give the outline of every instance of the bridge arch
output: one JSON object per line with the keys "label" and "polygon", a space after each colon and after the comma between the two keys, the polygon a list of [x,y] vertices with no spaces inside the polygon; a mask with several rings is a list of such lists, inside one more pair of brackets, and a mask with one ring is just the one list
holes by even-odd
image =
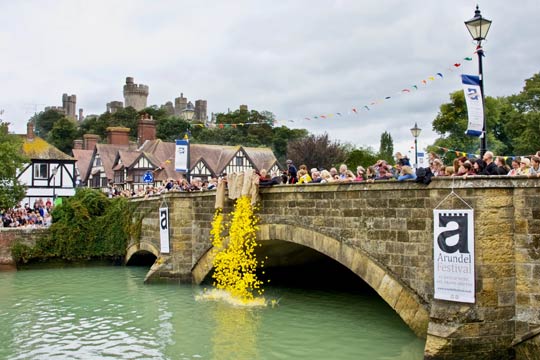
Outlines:
{"label": "bridge arch", "polygon": [[[388,271],[382,266],[364,253],[361,249],[355,248],[335,239],[312,230],[296,226],[284,224],[261,224],[256,239],[261,242],[276,240],[280,240],[305,246],[317,251],[340,263],[349,269],[363,280],[378,293],[381,298],[392,307],[409,327],[414,331],[416,335],[425,338],[429,321],[429,313],[426,306],[418,296],[408,287],[400,282]],[[212,268],[213,254],[210,248],[199,260],[192,269],[193,278],[195,283],[200,284]]]}
{"label": "bridge arch", "polygon": [[153,244],[149,242],[143,241],[139,242],[141,243],[133,243],[128,246],[126,253],[124,264],[128,264],[130,260],[133,256],[134,255],[141,252],[148,252],[152,254],[157,258],[160,256],[160,252],[158,248]]}

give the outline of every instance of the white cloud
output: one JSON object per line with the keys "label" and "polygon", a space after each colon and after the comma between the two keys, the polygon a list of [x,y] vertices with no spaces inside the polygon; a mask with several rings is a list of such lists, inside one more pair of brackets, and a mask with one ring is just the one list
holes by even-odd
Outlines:
{"label": "white cloud", "polygon": [[[378,148],[381,132],[390,131],[397,149],[407,152],[413,142],[409,129],[417,122],[423,130],[419,142],[423,147],[435,139],[431,124],[441,104],[448,101],[448,94],[460,88],[458,73],[447,70],[455,62],[462,62],[463,71],[473,73],[477,71],[476,59],[470,63],[461,59],[471,55],[475,47],[462,21],[473,17],[476,2],[465,0],[428,2],[416,0],[405,2],[395,0],[373,1],[310,1],[278,2],[238,0],[193,2],[183,1],[36,1],[2,2],[3,19],[0,32],[0,84],[0,109],[5,109],[4,119],[11,122],[15,131],[23,132],[28,118],[35,109],[40,110],[47,105],[60,105],[62,93],[77,94],[78,104],[87,113],[103,113],[107,101],[122,100],[122,88],[126,75],[150,86],[149,104],[162,104],[184,93],[190,100],[208,99],[209,112],[223,112],[247,103],[253,109],[273,111],[288,127],[304,127],[315,133],[328,132],[333,139]],[[535,0],[524,0],[514,7],[502,0],[479,3],[483,14],[494,22],[485,47],[485,83],[487,96],[501,96],[520,92],[525,79],[540,71],[534,62],[540,51],[536,45],[540,24],[535,21],[526,22],[523,14],[536,14],[539,6]],[[344,116],[308,121],[303,118],[340,112]],[[424,87],[420,82],[438,72],[444,73],[444,79],[437,78]],[[419,84],[419,90],[404,95],[401,90]],[[359,109],[359,115],[350,114],[353,107]],[[370,111],[360,110],[365,104],[371,107]]]}

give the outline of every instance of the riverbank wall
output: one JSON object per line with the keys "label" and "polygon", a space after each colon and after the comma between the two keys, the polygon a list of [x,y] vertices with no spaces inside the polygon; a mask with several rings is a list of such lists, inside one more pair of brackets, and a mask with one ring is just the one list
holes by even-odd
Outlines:
{"label": "riverbank wall", "polygon": [[48,228],[0,228],[0,271],[16,270],[16,263],[12,256],[11,249],[13,244],[17,242],[32,247],[36,245],[36,241],[45,236],[48,236],[49,230]]}

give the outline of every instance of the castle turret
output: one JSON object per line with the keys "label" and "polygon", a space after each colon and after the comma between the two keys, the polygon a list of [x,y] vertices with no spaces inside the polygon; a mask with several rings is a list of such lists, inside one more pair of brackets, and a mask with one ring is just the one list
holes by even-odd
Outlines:
{"label": "castle turret", "polygon": [[207,101],[205,100],[200,100],[200,99],[195,101],[195,109],[194,120],[198,121],[205,122],[208,120],[207,115]]}
{"label": "castle turret", "polygon": [[174,115],[179,116],[181,116],[183,112],[187,107],[187,102],[188,104],[187,97],[186,99],[183,95],[183,93],[181,93],[181,96],[177,98],[175,98]]}
{"label": "castle turret", "polygon": [[175,114],[174,107],[172,102],[169,101],[160,107],[166,112],[167,115],[173,115]]}
{"label": "castle turret", "polygon": [[139,84],[135,84],[133,77],[126,77],[126,83],[123,88],[124,99],[124,103],[125,107],[132,107],[136,110],[139,111],[147,107],[147,100],[149,92],[149,88],[147,85]]}
{"label": "castle turret", "polygon": [[120,101],[112,101],[106,104],[106,111],[110,113],[114,113],[121,109],[123,109],[124,106],[122,102]]}
{"label": "castle turret", "polygon": [[76,103],[77,99],[76,100],[76,95],[72,94],[74,95],[68,96],[67,103],[66,111],[67,117],[71,118],[69,119],[75,120],[76,118],[76,111],[77,111],[76,107]]}

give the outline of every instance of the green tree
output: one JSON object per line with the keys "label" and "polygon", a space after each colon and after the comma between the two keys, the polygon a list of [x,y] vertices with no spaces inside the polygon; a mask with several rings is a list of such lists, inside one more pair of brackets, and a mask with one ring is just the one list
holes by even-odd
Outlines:
{"label": "green tree", "polygon": [[540,139],[538,135],[540,131],[540,74],[537,73],[530,78],[525,80],[525,85],[523,89],[519,94],[511,96],[507,98],[506,107],[503,107],[503,113],[502,117],[504,120],[503,131],[509,136],[509,145],[514,154],[520,155],[533,154],[540,149]]}
{"label": "green tree", "polygon": [[114,113],[106,112],[98,116],[89,116],[81,123],[79,137],[83,134],[90,133],[99,135],[102,139],[106,139],[107,134],[106,128],[110,127],[126,127],[130,129],[129,135],[133,141],[137,139],[138,121],[141,115],[132,107],[127,107],[129,108],[120,109]]}
{"label": "green tree", "polygon": [[347,160],[345,162],[349,169],[354,170],[357,166],[361,165],[365,168],[374,164],[375,164],[378,159],[377,155],[372,148],[368,147],[367,148],[361,147],[360,148],[351,150],[348,154]]}
{"label": "green tree", "polygon": [[380,142],[380,146],[379,150],[378,157],[385,160],[389,163],[393,163],[393,140],[390,133],[389,133],[385,131],[381,135]]}
{"label": "green tree", "polygon": [[347,157],[347,154],[342,144],[338,141],[330,141],[328,134],[327,133],[320,135],[312,135],[290,142],[287,148],[287,157],[293,161],[297,166],[304,164],[310,168],[315,167],[328,169],[334,166],[337,166],[345,161]]}
{"label": "green tree", "polygon": [[62,259],[67,260],[85,260],[105,258],[120,258],[124,256],[130,236],[135,236],[140,230],[140,221],[133,222],[133,211],[137,205],[129,202],[126,198],[119,197],[110,199],[101,191],[87,188],[78,188],[74,196],[66,199],[61,205],[55,207],[52,212],[53,222],[48,236],[44,236],[37,241],[36,246],[31,248],[22,244],[16,244],[12,249],[13,256],[18,261],[26,262],[32,260]]}
{"label": "green tree", "polygon": [[[459,90],[450,94],[450,102],[440,106],[440,110],[437,116],[433,122],[433,130],[441,136],[434,143],[435,148],[429,146],[429,150],[437,149],[440,147],[467,153],[479,154],[480,140],[478,137],[473,137],[465,135],[468,124],[468,119],[467,108],[463,91]],[[488,149],[497,154],[503,155],[507,150],[507,145],[503,142],[505,135],[501,125],[501,115],[505,109],[503,97],[499,99],[487,97],[485,104],[486,125]],[[452,152],[448,152],[447,162],[453,159],[456,155]]]}
{"label": "green tree", "polygon": [[272,147],[274,153],[277,158],[281,163],[285,163],[286,159],[288,143],[294,141],[306,138],[308,135],[308,131],[304,129],[291,129],[285,126],[275,127],[272,130],[273,134],[272,143],[267,145]]}
{"label": "green tree", "polygon": [[16,135],[10,134],[8,130],[10,124],[0,121],[0,164],[2,164],[0,167],[0,209],[4,209],[11,208],[18,204],[24,197],[26,192],[24,185],[19,182],[17,178],[17,172],[21,170],[24,164],[30,161],[22,154],[22,139]]}
{"label": "green tree", "polygon": [[70,154],[73,148],[73,141],[78,137],[78,133],[76,124],[72,121],[66,117],[62,117],[56,122],[51,130],[48,135],[47,141],[66,154]]}
{"label": "green tree", "polygon": [[49,133],[52,129],[57,121],[66,116],[59,111],[50,109],[39,113],[33,116],[30,120],[35,126],[35,131],[36,135],[44,139],[46,139]]}
{"label": "green tree", "polygon": [[164,141],[173,142],[174,140],[183,138],[184,134],[190,129],[190,124],[186,121],[177,117],[172,116],[168,116],[159,120],[156,125],[156,137]]}

